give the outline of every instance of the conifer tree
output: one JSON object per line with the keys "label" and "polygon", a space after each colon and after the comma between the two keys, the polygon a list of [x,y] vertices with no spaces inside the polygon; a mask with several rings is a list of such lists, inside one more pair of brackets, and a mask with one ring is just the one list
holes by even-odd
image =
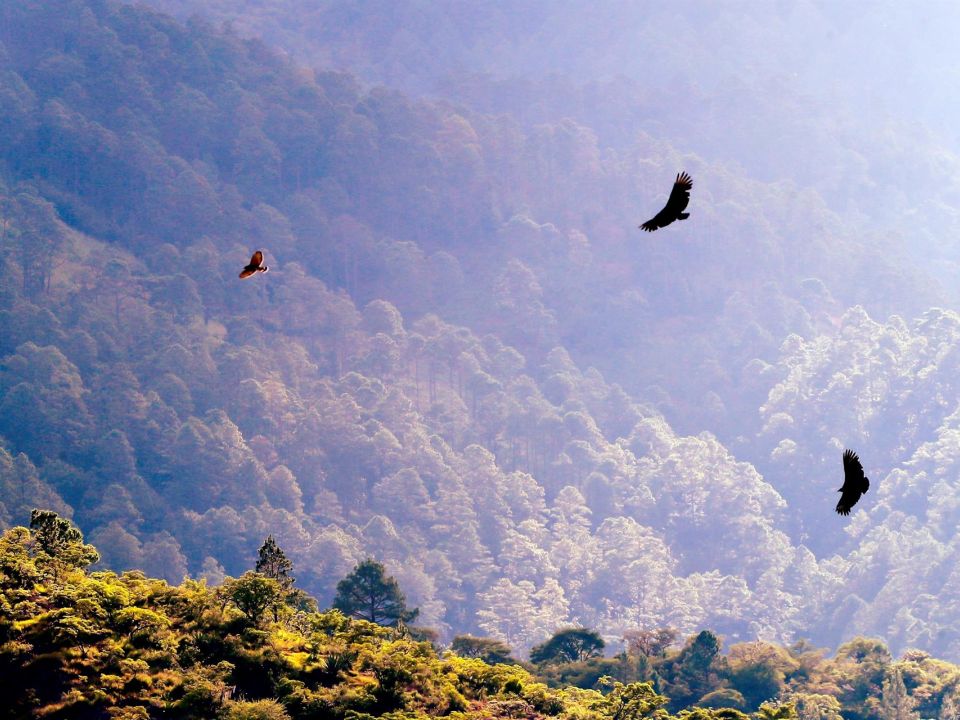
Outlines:
{"label": "conifer tree", "polygon": [[93,546],[84,544],[82,533],[53,511],[34,509],[31,513],[30,528],[40,554],[37,560],[37,565],[48,569],[53,577],[59,579],[67,569],[85,568],[99,560],[99,555]]}
{"label": "conifer tree", "polygon": [[255,568],[256,572],[277,581],[280,586],[284,591],[288,591],[296,580],[291,574],[293,565],[271,535],[269,535],[259,550],[259,555]]}
{"label": "conifer tree", "polygon": [[404,597],[395,578],[385,575],[384,565],[369,558],[356,566],[352,572],[338,583],[334,606],[346,615],[389,626],[412,622],[419,613],[419,609],[407,610]]}

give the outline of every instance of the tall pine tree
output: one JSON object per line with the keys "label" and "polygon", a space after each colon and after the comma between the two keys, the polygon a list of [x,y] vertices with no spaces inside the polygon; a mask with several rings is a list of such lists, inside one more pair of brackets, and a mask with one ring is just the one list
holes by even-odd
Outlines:
{"label": "tall pine tree", "polygon": [[269,535],[259,550],[259,554],[255,569],[257,573],[276,580],[283,591],[289,591],[295,580],[291,573],[293,565],[271,535]]}
{"label": "tall pine tree", "polygon": [[407,623],[412,622],[419,615],[419,609],[407,610],[404,597],[395,578],[386,575],[382,564],[371,559],[367,559],[356,566],[352,572],[338,583],[334,607],[340,610],[346,615],[389,626],[397,626],[399,622]]}

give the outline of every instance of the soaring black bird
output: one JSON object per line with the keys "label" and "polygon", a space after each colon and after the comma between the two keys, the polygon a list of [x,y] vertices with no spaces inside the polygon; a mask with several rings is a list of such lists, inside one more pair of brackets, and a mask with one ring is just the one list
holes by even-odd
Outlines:
{"label": "soaring black bird", "polygon": [[239,275],[240,279],[244,279],[253,275],[259,272],[264,273],[268,271],[269,267],[263,264],[263,256],[262,251],[258,250],[253,253],[249,264],[243,268]]}
{"label": "soaring black bird", "polygon": [[842,515],[849,515],[851,509],[869,488],[869,480],[865,475],[858,454],[847,448],[843,453],[844,485],[837,491],[842,493],[836,508],[836,512]]}
{"label": "soaring black bird", "polygon": [[639,227],[649,232],[666,226],[677,220],[683,220],[689,218],[689,213],[683,212],[689,203],[689,197],[692,186],[692,180],[686,171],[678,174],[670,195],[665,206],[659,213]]}

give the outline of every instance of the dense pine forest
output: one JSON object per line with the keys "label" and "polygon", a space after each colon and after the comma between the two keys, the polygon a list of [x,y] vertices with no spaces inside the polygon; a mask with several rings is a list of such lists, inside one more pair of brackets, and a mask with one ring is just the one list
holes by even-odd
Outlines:
{"label": "dense pine forest", "polygon": [[[861,116],[824,102],[804,121],[805,89],[782,83],[795,105],[766,104],[762,77],[690,79],[691,65],[652,64],[646,83],[634,76],[498,78],[492,68],[422,50],[403,84],[396,58],[430,34],[449,39],[477,16],[425,14],[399,45],[342,3],[321,37],[297,36],[288,22],[267,41],[248,38],[231,18],[190,16],[189,3],[167,3],[182,17],[110,0],[0,0],[0,528],[5,529],[3,651],[7,669],[34,652],[27,673],[58,667],[62,693],[103,688],[97,709],[180,702],[192,682],[232,713],[233,703],[277,701],[292,718],[317,694],[341,713],[616,714],[615,698],[676,713],[714,691],[731,707],[762,711],[734,679],[762,658],[776,695],[811,693],[845,717],[886,718],[881,699],[904,696],[930,717],[953,692],[960,653],[958,340],[957,155],[938,130],[891,116],[868,132]],[[331,608],[340,582],[368,557],[382,564],[418,612],[414,625],[441,649],[464,635],[503,643],[522,662],[564,627],[597,632],[620,688],[603,696],[560,688],[588,675],[585,669],[475,670],[473,689],[426,640],[303,610],[254,623],[218,590],[252,569],[266,537],[273,536],[295,566],[298,589]],[[17,570],[21,562],[44,564],[23,527],[38,507],[72,521],[95,549],[44,569]],[[389,652],[421,661],[415,695],[380,706],[366,653]],[[682,168],[695,178],[690,220],[649,237],[638,230]],[[874,485],[847,521],[833,515],[842,449],[856,446]],[[699,669],[697,690],[677,696],[678,659],[703,630],[730,649]],[[525,58],[531,51],[522,33],[511,41],[498,14],[471,57]],[[780,144],[739,134],[724,109],[740,105],[777,130]],[[217,663],[268,662],[270,687],[247,687]],[[671,627],[677,641],[650,658],[629,637]],[[246,4],[246,23],[270,29],[287,2]],[[762,148],[796,154],[798,171],[786,180],[763,164]],[[242,282],[236,277],[254,248],[263,248],[271,272]],[[714,108],[695,125],[664,88],[677,81],[693,108]],[[324,675],[334,646],[353,657],[343,675]],[[217,648],[188,650],[183,638],[227,636]],[[720,35],[724,18],[708,13],[703,33]],[[650,30],[644,54],[666,49]],[[139,610],[156,615],[139,636]]]}

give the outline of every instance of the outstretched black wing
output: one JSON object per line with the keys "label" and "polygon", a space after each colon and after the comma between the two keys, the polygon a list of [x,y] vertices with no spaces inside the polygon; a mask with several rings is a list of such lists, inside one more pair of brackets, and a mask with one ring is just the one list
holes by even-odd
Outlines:
{"label": "outstretched black wing", "polygon": [[836,512],[842,515],[849,515],[851,509],[861,497],[869,488],[869,480],[865,475],[861,463],[857,454],[848,448],[843,454],[844,484],[839,490],[841,497],[836,507]]}
{"label": "outstretched black wing", "polygon": [[644,230],[650,232],[670,224],[678,219],[685,219],[688,214],[683,213],[689,202],[690,192],[692,185],[692,180],[686,172],[679,173],[665,207],[655,216],[640,226]]}

